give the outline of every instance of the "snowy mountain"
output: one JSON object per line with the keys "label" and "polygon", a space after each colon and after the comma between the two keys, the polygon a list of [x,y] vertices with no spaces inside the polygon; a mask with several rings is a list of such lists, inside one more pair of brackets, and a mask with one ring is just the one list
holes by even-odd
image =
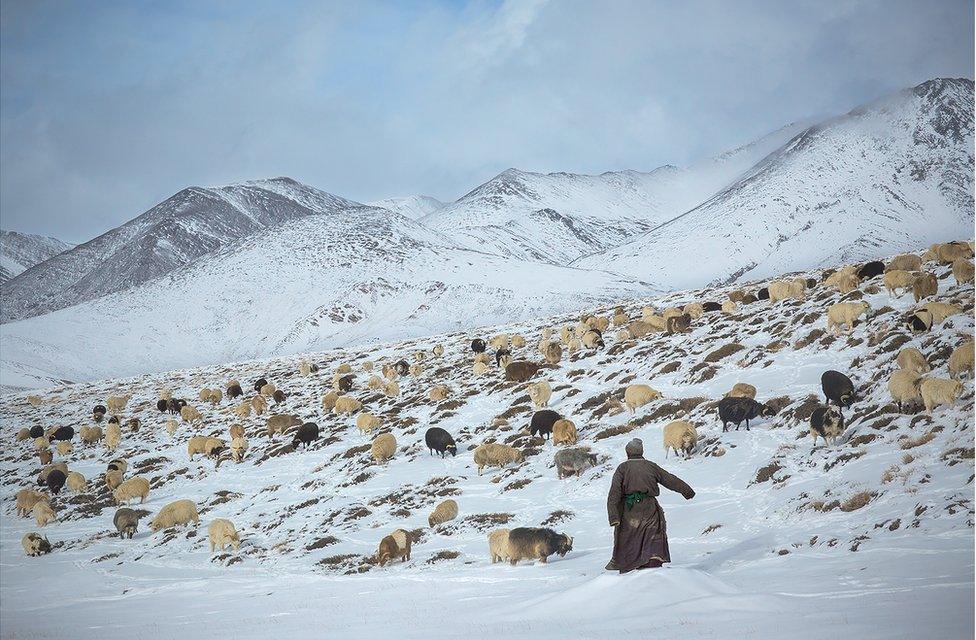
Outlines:
{"label": "snowy mountain", "polygon": [[660,291],[647,284],[602,272],[532,263],[457,247],[449,238],[385,209],[363,207],[298,218],[203,257],[189,266],[138,286],[48,314],[3,325],[0,340],[0,384],[7,386],[48,386],[52,381],[92,379],[311,350],[379,340],[401,339],[483,323],[522,319]]}
{"label": "snowy mountain", "polygon": [[71,248],[73,246],[56,238],[51,237],[0,230],[0,283],[3,283],[27,269]]}
{"label": "snowy mountain", "polygon": [[195,260],[247,235],[274,227],[288,220],[313,215],[360,209],[363,205],[308,187],[287,177],[212,188],[191,187],[183,190],[125,224],[25,271],[4,284],[0,321],[7,322],[60,309],[140,284],[190,264]]}
{"label": "snowy mountain", "polygon": [[749,280],[835,262],[865,259],[907,250],[918,245],[971,236],[974,223],[973,80],[936,79],[806,129],[749,171],[745,176],[699,206],[628,243],[573,262],[576,267],[596,266],[678,288],[739,280]]}
{"label": "snowy mountain", "polygon": [[607,172],[599,175],[560,173],[544,174],[508,169],[454,202],[420,219],[423,224],[451,235],[468,246],[498,253],[559,264],[613,247],[687,211],[729,184],[803,128],[800,123],[781,128],[749,144],[683,168],[664,166],[647,173],[632,171]]}
{"label": "snowy mountain", "polygon": [[[534,410],[523,383],[505,381],[494,364],[481,376],[473,375],[469,339],[511,331],[527,338],[515,357],[537,361],[541,331],[577,322],[581,313],[607,314],[607,309],[576,309],[570,314],[389,344],[221,365],[49,389],[34,408],[24,394],[6,395],[0,405],[0,464],[6,492],[0,530],[0,616],[9,637],[127,640],[134,638],[396,637],[404,640],[501,637],[528,640],[607,637],[857,639],[973,638],[973,380],[970,374],[955,405],[901,414],[885,387],[901,348],[917,347],[933,368],[926,377],[946,378],[949,353],[973,335],[973,285],[956,285],[947,268],[928,264],[940,282],[937,299],[963,308],[927,333],[912,334],[901,319],[916,305],[910,295],[890,298],[874,279],[847,297],[818,284],[804,300],[744,304],[736,314],[706,313],[686,333],[621,340],[607,331],[605,350],[581,350],[541,369],[532,381],[547,381],[554,391],[547,406],[573,421],[597,464],[575,476],[557,479],[553,455],[567,446],[524,433]],[[646,457],[688,482],[697,493],[691,501],[664,489],[658,499],[665,512],[672,562],[663,568],[620,575],[604,570],[613,544],[605,505],[613,470],[624,458],[624,444],[641,437]],[[43,526],[15,514],[14,493],[36,485],[39,467],[33,441],[15,438],[22,427],[90,426],[92,404],[129,392],[119,449],[79,442],[53,458],[88,478],[88,488],[51,498],[58,519]],[[248,390],[263,376],[288,395],[273,411],[317,423],[321,438],[294,451],[293,431],[267,436],[267,415],[239,418],[227,397],[214,406],[196,401],[200,388],[223,388],[234,377]],[[513,565],[489,561],[487,534],[497,528],[547,526],[574,538],[568,555]],[[858,393],[838,443],[811,447],[808,417],[823,401],[819,376],[830,368],[848,373]],[[117,507],[102,478],[114,458],[127,462],[126,478],[144,477],[151,487],[145,503],[129,505],[143,515],[133,539],[119,539],[112,522]],[[340,363],[354,369],[353,396],[384,423],[366,436],[355,427],[357,417],[322,411],[320,400]],[[717,401],[737,382],[751,382],[775,415],[723,433],[716,411]],[[223,452],[215,460],[187,454],[190,436],[224,438],[234,423],[243,426],[250,447],[240,464]],[[414,362],[417,351],[427,354],[421,370],[400,378],[396,397],[368,389],[364,363]],[[827,333],[823,307],[852,297],[865,299],[873,310],[850,334]],[[171,436],[154,404],[164,388],[192,402],[204,418],[193,424],[176,420]],[[525,461],[477,473],[471,449],[485,442],[503,442],[521,451]],[[658,308],[726,298],[729,287],[619,302],[632,318],[650,301]],[[693,422],[700,438],[689,458],[665,454],[662,428],[676,418]],[[192,499],[201,521],[152,532],[148,524],[168,502]],[[411,532],[411,559],[379,567],[374,557],[381,539],[399,527]],[[610,409],[632,383],[650,384],[663,395],[631,414]],[[241,547],[211,552],[207,530],[215,518],[229,518],[241,536]],[[457,457],[430,456],[423,435],[431,425],[446,429],[458,441]],[[369,444],[378,432],[396,438],[395,455],[385,464],[372,461]],[[459,505],[456,519],[432,527],[426,520],[436,504],[450,497]],[[54,547],[49,555],[26,557],[21,537],[36,530]],[[299,376],[298,362],[305,358],[321,366],[317,375]],[[429,399],[434,384],[447,384],[452,393],[440,403]],[[237,327],[228,321],[223,339],[234,340]],[[269,277],[262,294],[284,285]],[[446,347],[441,359],[431,353],[435,343]],[[285,226],[307,227],[309,218]]]}
{"label": "snowy mountain", "polygon": [[445,206],[445,203],[429,196],[421,195],[413,195],[409,196],[389,198],[368,203],[367,205],[386,209],[394,212],[413,220],[417,220]]}

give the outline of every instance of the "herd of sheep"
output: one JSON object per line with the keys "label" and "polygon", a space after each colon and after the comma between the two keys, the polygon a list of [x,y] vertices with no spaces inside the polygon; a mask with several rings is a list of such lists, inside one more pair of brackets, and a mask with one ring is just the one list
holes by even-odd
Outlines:
{"label": "herd of sheep", "polygon": [[[543,328],[536,344],[520,334],[503,334],[406,353],[388,362],[341,363],[327,375],[318,364],[302,360],[296,369],[300,377],[320,380],[329,389],[315,401],[321,412],[346,420],[370,441],[369,454],[379,466],[396,457],[400,444],[382,416],[368,409],[364,390],[392,399],[400,396],[402,381],[419,376],[451,350],[465,352],[473,379],[495,375],[523,387],[534,409],[526,429],[529,435],[549,442],[557,449],[552,459],[559,479],[576,476],[599,463],[598,456],[585,446],[574,418],[548,407],[554,391],[544,372],[575,353],[607,349],[607,343],[635,342],[652,335],[675,335],[688,332],[709,313],[734,314],[744,305],[803,299],[812,288],[828,287],[848,296],[880,276],[886,293],[893,298],[911,292],[917,305],[903,319],[913,333],[927,332],[964,308],[938,300],[938,281],[926,268],[927,263],[949,265],[957,285],[973,283],[973,243],[955,242],[932,246],[923,255],[907,254],[823,273],[821,280],[799,278],[778,280],[753,291],[742,289],[730,292],[724,300],[703,300],[661,310],[645,306],[638,318],[618,307],[608,314],[585,314],[573,325]],[[275,409],[300,401],[262,376],[245,386],[235,379],[199,390],[196,406],[167,389],[158,389],[157,416],[122,417],[133,394],[112,395],[88,409],[77,439],[81,447],[104,447],[112,456],[148,423],[159,423],[172,438],[178,431],[199,429],[217,409],[237,418],[223,437],[199,434],[187,439],[186,456],[241,462],[254,452],[258,430],[248,427],[253,416],[263,421],[262,435],[270,447],[281,435],[290,440],[293,451],[307,449],[323,436],[318,424]],[[140,475],[129,476],[125,455],[112,459],[96,484],[66,465],[74,449],[75,429],[71,426],[44,428],[36,425],[19,429],[17,440],[34,449],[41,466],[36,488],[22,488],[15,497],[17,515],[32,518],[43,528],[57,521],[56,501],[63,490],[79,495],[106,487],[119,508],[112,519],[119,537],[132,539],[144,514],[128,506],[137,499],[143,504],[152,490],[149,479]],[[895,358],[899,368],[889,378],[888,389],[900,412],[921,404],[928,413],[955,402],[963,391],[962,376],[972,376],[974,351],[972,336],[956,345],[948,359],[949,378],[933,377],[926,355],[916,348],[903,348]],[[490,561],[540,560],[572,551],[573,538],[548,528],[519,527],[492,531],[488,537]],[[825,402],[810,412],[809,435],[835,445],[845,429],[844,411],[859,401],[858,389],[846,373],[827,369],[820,378]],[[757,387],[744,381],[734,385],[717,403],[717,421],[724,430],[774,415],[777,409],[756,399]],[[694,455],[704,426],[674,415],[662,428],[663,450],[687,457]],[[508,444],[488,440],[468,450],[479,476],[486,468],[518,465],[526,459],[523,450]],[[634,382],[606,400],[608,415],[635,413],[663,396],[652,385]],[[860,300],[833,303],[825,308],[827,332],[849,331],[859,322],[871,323],[871,307]],[[181,498],[158,509],[148,526],[154,532],[201,521],[196,503]],[[375,559],[381,566],[395,559],[410,560],[411,533],[400,527],[380,540]],[[231,520],[217,517],[207,525],[211,550],[240,547],[242,539]],[[432,426],[425,431],[423,443],[430,455],[456,456],[460,453],[454,437],[444,428]],[[427,521],[432,528],[458,518],[459,503],[451,498],[437,504]],[[35,531],[23,536],[22,545],[28,557],[51,552],[52,543]],[[432,383],[426,397],[435,404],[451,398],[457,393],[445,380]],[[26,401],[37,409],[48,400],[33,394]],[[505,418],[496,418],[493,426],[508,425]]]}

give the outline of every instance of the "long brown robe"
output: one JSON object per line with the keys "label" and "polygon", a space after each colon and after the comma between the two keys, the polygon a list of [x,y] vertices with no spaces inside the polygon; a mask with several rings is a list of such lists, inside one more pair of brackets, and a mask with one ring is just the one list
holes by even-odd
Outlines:
{"label": "long brown robe", "polygon": [[[624,573],[646,565],[651,561],[670,562],[664,514],[656,498],[660,494],[659,484],[681,494],[688,500],[696,494],[689,485],[652,462],[640,457],[632,457],[619,465],[613,477],[608,497],[608,513],[610,525],[615,525],[613,560],[620,572]],[[637,492],[647,493],[647,498],[628,509],[625,503],[625,495]]]}

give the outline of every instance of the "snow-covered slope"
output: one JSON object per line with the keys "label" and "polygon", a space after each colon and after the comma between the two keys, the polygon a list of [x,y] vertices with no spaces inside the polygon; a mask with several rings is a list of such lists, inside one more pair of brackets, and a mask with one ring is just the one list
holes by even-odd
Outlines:
{"label": "snow-covered slope", "polygon": [[198,260],[190,267],[124,291],[45,315],[3,325],[0,337],[0,383],[6,386],[46,386],[56,380],[84,380],[339,346],[368,341],[400,339],[474,324],[533,317],[661,290],[603,272],[544,265],[458,248],[446,237],[385,209],[364,208],[299,218]]}
{"label": "snow-covered slope", "polygon": [[[0,525],[0,609],[5,635],[109,640],[139,638],[393,637],[406,639],[663,637],[678,640],[709,638],[971,638],[973,634],[973,380],[968,378],[954,407],[937,407],[932,414],[899,414],[885,388],[901,347],[918,347],[934,367],[929,376],[945,378],[948,353],[973,335],[973,287],[958,285],[938,266],[939,300],[960,302],[964,310],[924,335],[912,336],[901,320],[914,301],[886,296],[874,280],[847,298],[864,297],[874,311],[847,336],[826,335],[822,308],[841,297],[820,285],[804,301],[756,302],[735,315],[705,314],[688,333],[620,342],[608,331],[606,350],[580,352],[538,372],[555,390],[549,406],[574,422],[599,463],[579,476],[558,480],[551,461],[559,446],[521,433],[533,411],[523,385],[504,381],[495,367],[480,377],[471,376],[470,338],[517,331],[528,339],[516,357],[536,360],[541,329],[577,321],[580,313],[375,347],[306,355],[322,369],[307,379],[297,374],[298,357],[232,364],[52,389],[34,409],[23,395],[5,396],[0,407],[0,466],[5,488]],[[646,456],[687,481],[698,492],[693,501],[662,491],[673,564],[622,576],[603,570],[612,549],[605,502],[611,474],[632,437],[643,438]],[[75,441],[72,453],[54,457],[89,478],[90,490],[53,498],[59,519],[42,528],[14,514],[14,492],[34,484],[39,468],[31,441],[14,441],[20,427],[89,425],[91,407],[107,395],[134,393],[122,418],[140,417],[138,432],[126,427],[118,451]],[[214,408],[195,402],[198,390],[239,379],[246,388],[263,375],[289,395],[275,411],[317,422],[323,436],[307,450],[291,451],[289,435],[265,436],[265,416],[239,420],[226,399]],[[350,363],[356,373],[352,392],[398,441],[395,457],[376,465],[353,417],[321,412],[319,400],[339,363]],[[489,563],[486,535],[495,528],[545,525],[574,537],[569,555],[513,566]],[[829,368],[849,373],[860,398],[845,414],[849,425],[836,446],[811,448],[806,419],[822,399],[819,378]],[[127,477],[143,476],[152,484],[138,532],[132,540],[119,540],[111,523],[116,507],[100,476],[115,456],[128,461]],[[715,412],[717,400],[736,382],[751,382],[777,415],[723,434]],[[251,447],[243,463],[187,458],[187,440],[196,434],[225,437],[235,422],[244,425]],[[419,350],[428,354],[422,373],[400,378],[397,398],[368,390],[363,364],[409,359]],[[163,388],[188,399],[204,413],[202,425],[179,424],[171,439],[154,404]],[[477,474],[470,449],[486,441],[505,442],[525,452],[525,463]],[[690,460],[665,456],[661,427],[679,417],[694,422],[701,438]],[[200,507],[200,523],[151,533],[147,524],[165,503],[191,499]],[[398,527],[413,532],[412,560],[379,568],[371,559],[381,538]],[[634,382],[651,384],[664,395],[633,414],[608,412],[606,401]],[[206,527],[217,517],[230,519],[242,535],[241,549],[210,553]],[[442,426],[458,439],[458,457],[430,457],[422,441],[428,426]],[[47,535],[55,550],[40,558],[24,557],[19,539],[30,530]],[[725,298],[727,290],[682,292],[652,301],[659,306]],[[458,519],[430,529],[426,516],[446,497],[459,502]],[[447,383],[454,392],[442,403],[427,400],[434,383]],[[648,300],[621,302],[633,317]],[[442,360],[428,355],[438,342],[447,348]]]}
{"label": "snow-covered slope", "polygon": [[432,197],[423,195],[412,195],[410,196],[389,198],[368,203],[371,206],[383,208],[397,213],[413,220],[417,220],[445,206],[444,203]]}
{"label": "snow-covered slope", "polygon": [[804,127],[793,123],[749,144],[683,168],[664,166],[647,173],[632,171],[607,172],[599,175],[556,173],[544,174],[508,169],[454,202],[422,218],[424,224],[453,236],[471,246],[499,253],[559,264],[615,246],[687,211],[729,184],[769,153],[784,143]]}
{"label": "snow-covered slope", "polygon": [[7,322],[63,308],[137,285],[181,267],[240,238],[299,217],[357,209],[364,206],[298,183],[288,177],[210,188],[191,187],[183,190],[125,224],[28,270],[4,284],[0,321]]}
{"label": "snow-covered slope", "polygon": [[762,277],[847,260],[867,259],[906,250],[918,245],[970,236],[974,225],[973,80],[936,79],[807,129],[751,170],[747,176],[698,207],[627,244],[576,261],[577,266],[596,266],[678,288]]}
{"label": "snow-covered slope", "polygon": [[0,230],[0,283],[4,282],[33,266],[71,248],[73,246],[56,238],[51,237]]}

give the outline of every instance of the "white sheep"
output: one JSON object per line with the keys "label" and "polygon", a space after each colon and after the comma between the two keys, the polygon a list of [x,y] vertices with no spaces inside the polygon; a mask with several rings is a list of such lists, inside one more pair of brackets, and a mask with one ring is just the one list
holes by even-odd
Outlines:
{"label": "white sheep", "polygon": [[671,449],[675,451],[676,455],[680,452],[684,452],[685,457],[690,457],[698,441],[698,434],[696,429],[693,424],[685,420],[678,420],[668,423],[663,430],[663,442],[667,458]]}
{"label": "white sheep", "polygon": [[865,315],[870,308],[866,302],[860,301],[861,302],[840,303],[836,303],[827,308],[827,331],[836,330],[836,333],[841,333],[841,327],[847,325],[848,331],[852,330],[856,321],[861,315]]}

